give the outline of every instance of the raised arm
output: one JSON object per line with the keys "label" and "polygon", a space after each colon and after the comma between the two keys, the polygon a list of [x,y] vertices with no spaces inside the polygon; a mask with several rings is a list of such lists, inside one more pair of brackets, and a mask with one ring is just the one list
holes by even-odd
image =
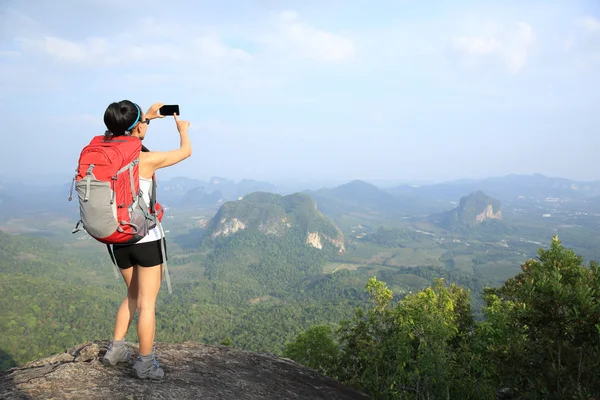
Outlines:
{"label": "raised arm", "polygon": [[188,129],[190,125],[190,122],[177,119],[179,118],[175,114],[174,117],[180,137],[180,148],[175,150],[160,152],[151,151],[151,152],[142,153],[143,163],[152,170],[152,174],[158,169],[168,167],[178,163],[191,156],[192,152],[191,143],[188,134]]}

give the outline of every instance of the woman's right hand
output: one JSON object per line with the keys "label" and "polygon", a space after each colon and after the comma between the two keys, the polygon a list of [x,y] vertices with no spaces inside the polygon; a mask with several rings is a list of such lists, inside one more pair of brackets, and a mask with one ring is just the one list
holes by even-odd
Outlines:
{"label": "woman's right hand", "polygon": [[178,119],[177,114],[174,114],[174,119],[176,123],[178,131],[181,133],[187,133],[187,131],[191,123],[187,121]]}
{"label": "woman's right hand", "polygon": [[187,121],[179,120],[177,115],[174,113],[174,117],[180,136],[180,148],[178,149],[164,152],[143,152],[140,156],[142,161],[148,168],[143,176],[150,176],[158,169],[168,167],[178,163],[191,156],[192,150],[187,130],[191,124]]}

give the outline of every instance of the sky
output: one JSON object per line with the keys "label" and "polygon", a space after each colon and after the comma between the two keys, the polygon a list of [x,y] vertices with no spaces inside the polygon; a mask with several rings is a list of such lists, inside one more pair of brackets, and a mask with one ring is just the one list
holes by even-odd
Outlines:
{"label": "sky", "polygon": [[[413,0],[342,1],[232,0],[218,1],[0,0],[0,178],[20,176],[70,181],[80,152],[93,136],[104,134],[103,114],[110,102],[130,99],[146,109],[155,102],[180,105],[182,119],[189,120],[193,155],[176,166],[157,172],[159,179],[182,176],[206,179],[216,176],[237,180],[244,178],[272,181],[317,179],[343,182],[356,179],[378,182],[438,182],[456,179],[536,173],[579,180],[600,180],[597,158],[600,139],[600,2],[596,0],[417,1]],[[144,144],[152,150],[165,151],[179,147],[179,137],[172,117],[151,122]]]}

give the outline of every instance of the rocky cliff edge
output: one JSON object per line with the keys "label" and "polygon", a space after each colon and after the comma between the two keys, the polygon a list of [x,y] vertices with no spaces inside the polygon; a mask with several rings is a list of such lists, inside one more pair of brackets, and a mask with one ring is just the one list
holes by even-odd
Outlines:
{"label": "rocky cliff edge", "polygon": [[158,382],[142,381],[131,376],[131,368],[134,358],[139,355],[137,345],[128,344],[135,354],[131,361],[108,369],[100,362],[108,347],[109,341],[90,341],[70,349],[64,353],[34,361],[0,374],[0,399],[126,399],[131,400],[154,399],[223,399],[244,400],[267,399],[297,399],[362,400],[368,397],[335,381],[285,358],[239,350],[223,346],[209,346],[194,342],[175,344],[158,343],[156,347],[157,357],[165,372],[165,378]]}

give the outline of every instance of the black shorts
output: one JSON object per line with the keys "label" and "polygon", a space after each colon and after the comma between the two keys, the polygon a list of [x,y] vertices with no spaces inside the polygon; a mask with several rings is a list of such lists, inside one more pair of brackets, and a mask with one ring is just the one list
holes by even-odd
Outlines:
{"label": "black shorts", "polygon": [[[152,267],[163,263],[160,240],[149,242],[139,244],[121,245],[113,245],[113,251],[117,264],[120,269],[127,269],[135,265],[139,265],[141,267]],[[168,257],[166,247],[166,239],[164,239],[165,255],[168,261]]]}

